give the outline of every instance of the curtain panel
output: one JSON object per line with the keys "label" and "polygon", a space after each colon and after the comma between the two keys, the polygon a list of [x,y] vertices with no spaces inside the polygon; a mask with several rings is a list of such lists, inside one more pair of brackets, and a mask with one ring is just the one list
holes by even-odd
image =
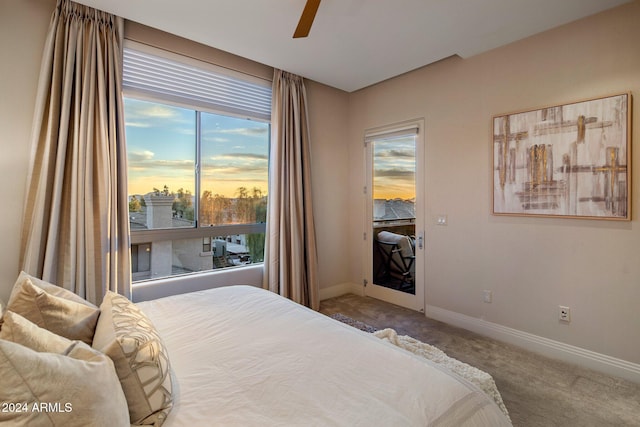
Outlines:
{"label": "curtain panel", "polygon": [[272,131],[270,154],[269,191],[265,259],[265,288],[315,310],[319,310],[319,300],[317,255],[311,192],[310,138],[308,124],[306,90],[301,77],[276,69],[274,73],[272,103]]}
{"label": "curtain panel", "polygon": [[32,149],[22,233],[21,267],[24,271],[70,290],[99,305],[107,289],[130,297],[131,274],[130,269],[128,207],[126,174],[127,170],[122,93],[122,60],[124,19],[66,0],[58,0],[51,22],[42,61],[32,132]]}

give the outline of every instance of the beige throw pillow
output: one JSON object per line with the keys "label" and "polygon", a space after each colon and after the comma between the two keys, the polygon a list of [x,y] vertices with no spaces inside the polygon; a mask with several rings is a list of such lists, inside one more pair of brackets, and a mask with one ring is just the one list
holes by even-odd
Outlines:
{"label": "beige throw pillow", "polygon": [[101,312],[94,336],[93,347],[110,356],[114,363],[128,403],[131,423],[135,425],[161,425],[165,420],[173,405],[172,394],[171,372],[168,355],[165,347],[154,326],[142,311],[125,297],[108,291],[100,307]]}
{"label": "beige throw pillow", "polygon": [[57,335],[45,329],[41,328],[18,314],[8,311],[4,317],[4,322],[0,334],[0,338],[20,344],[38,352],[48,352],[60,354],[64,354],[73,341]]}
{"label": "beige throw pillow", "polygon": [[0,401],[5,405],[0,412],[0,423],[18,427],[25,426],[94,426],[98,427],[129,426],[129,419],[126,401],[111,360],[106,356],[78,341],[69,341],[59,336],[60,342],[50,337],[52,346],[49,351],[58,350],[65,342],[69,343],[62,354],[51,352],[38,352],[17,343],[0,339],[0,376],[2,383],[0,390]]}
{"label": "beige throw pillow", "polygon": [[98,307],[74,293],[68,290],[56,285],[30,275],[21,270],[18,278],[15,283],[12,293],[16,291],[21,283],[28,279],[30,280],[32,284],[40,288],[49,294],[85,305],[97,309]]}
{"label": "beige throw pillow", "polygon": [[37,325],[54,333],[72,340],[79,340],[91,345],[100,309],[73,300],[51,294],[34,284],[30,277],[25,277],[16,282],[7,306],[7,311],[11,311],[19,314]]}

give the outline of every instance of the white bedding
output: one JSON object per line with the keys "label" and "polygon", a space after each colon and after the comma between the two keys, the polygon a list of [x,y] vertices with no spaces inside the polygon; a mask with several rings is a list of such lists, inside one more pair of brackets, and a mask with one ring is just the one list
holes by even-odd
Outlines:
{"label": "white bedding", "polygon": [[174,374],[175,404],[164,426],[318,426],[501,426],[510,424],[496,404],[473,385],[425,360],[375,337],[322,315],[267,291],[249,286],[232,286],[137,303],[156,326],[167,347]]}

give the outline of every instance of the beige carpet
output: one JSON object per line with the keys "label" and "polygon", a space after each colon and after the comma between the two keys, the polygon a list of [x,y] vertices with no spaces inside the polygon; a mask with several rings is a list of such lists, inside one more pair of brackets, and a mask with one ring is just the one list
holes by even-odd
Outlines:
{"label": "beige carpet", "polygon": [[441,349],[450,356],[487,372],[493,377],[515,427],[559,426],[568,427],[640,426],[640,385],[533,354],[522,349],[487,338],[468,331],[426,318],[423,314],[370,298],[348,295],[322,301],[320,311],[328,315],[340,313],[379,329],[394,328],[398,334],[407,335]]}

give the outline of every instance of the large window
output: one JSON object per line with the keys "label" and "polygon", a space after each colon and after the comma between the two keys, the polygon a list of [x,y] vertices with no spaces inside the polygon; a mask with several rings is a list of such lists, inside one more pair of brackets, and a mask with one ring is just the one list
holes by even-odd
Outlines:
{"label": "large window", "polygon": [[125,112],[128,159],[129,203],[132,246],[132,270],[134,282],[216,269],[242,266],[263,262],[268,186],[268,159],[270,128],[266,106],[270,104],[270,88],[264,81],[260,84],[233,76],[224,75],[168,55],[156,55],[125,48]]}

